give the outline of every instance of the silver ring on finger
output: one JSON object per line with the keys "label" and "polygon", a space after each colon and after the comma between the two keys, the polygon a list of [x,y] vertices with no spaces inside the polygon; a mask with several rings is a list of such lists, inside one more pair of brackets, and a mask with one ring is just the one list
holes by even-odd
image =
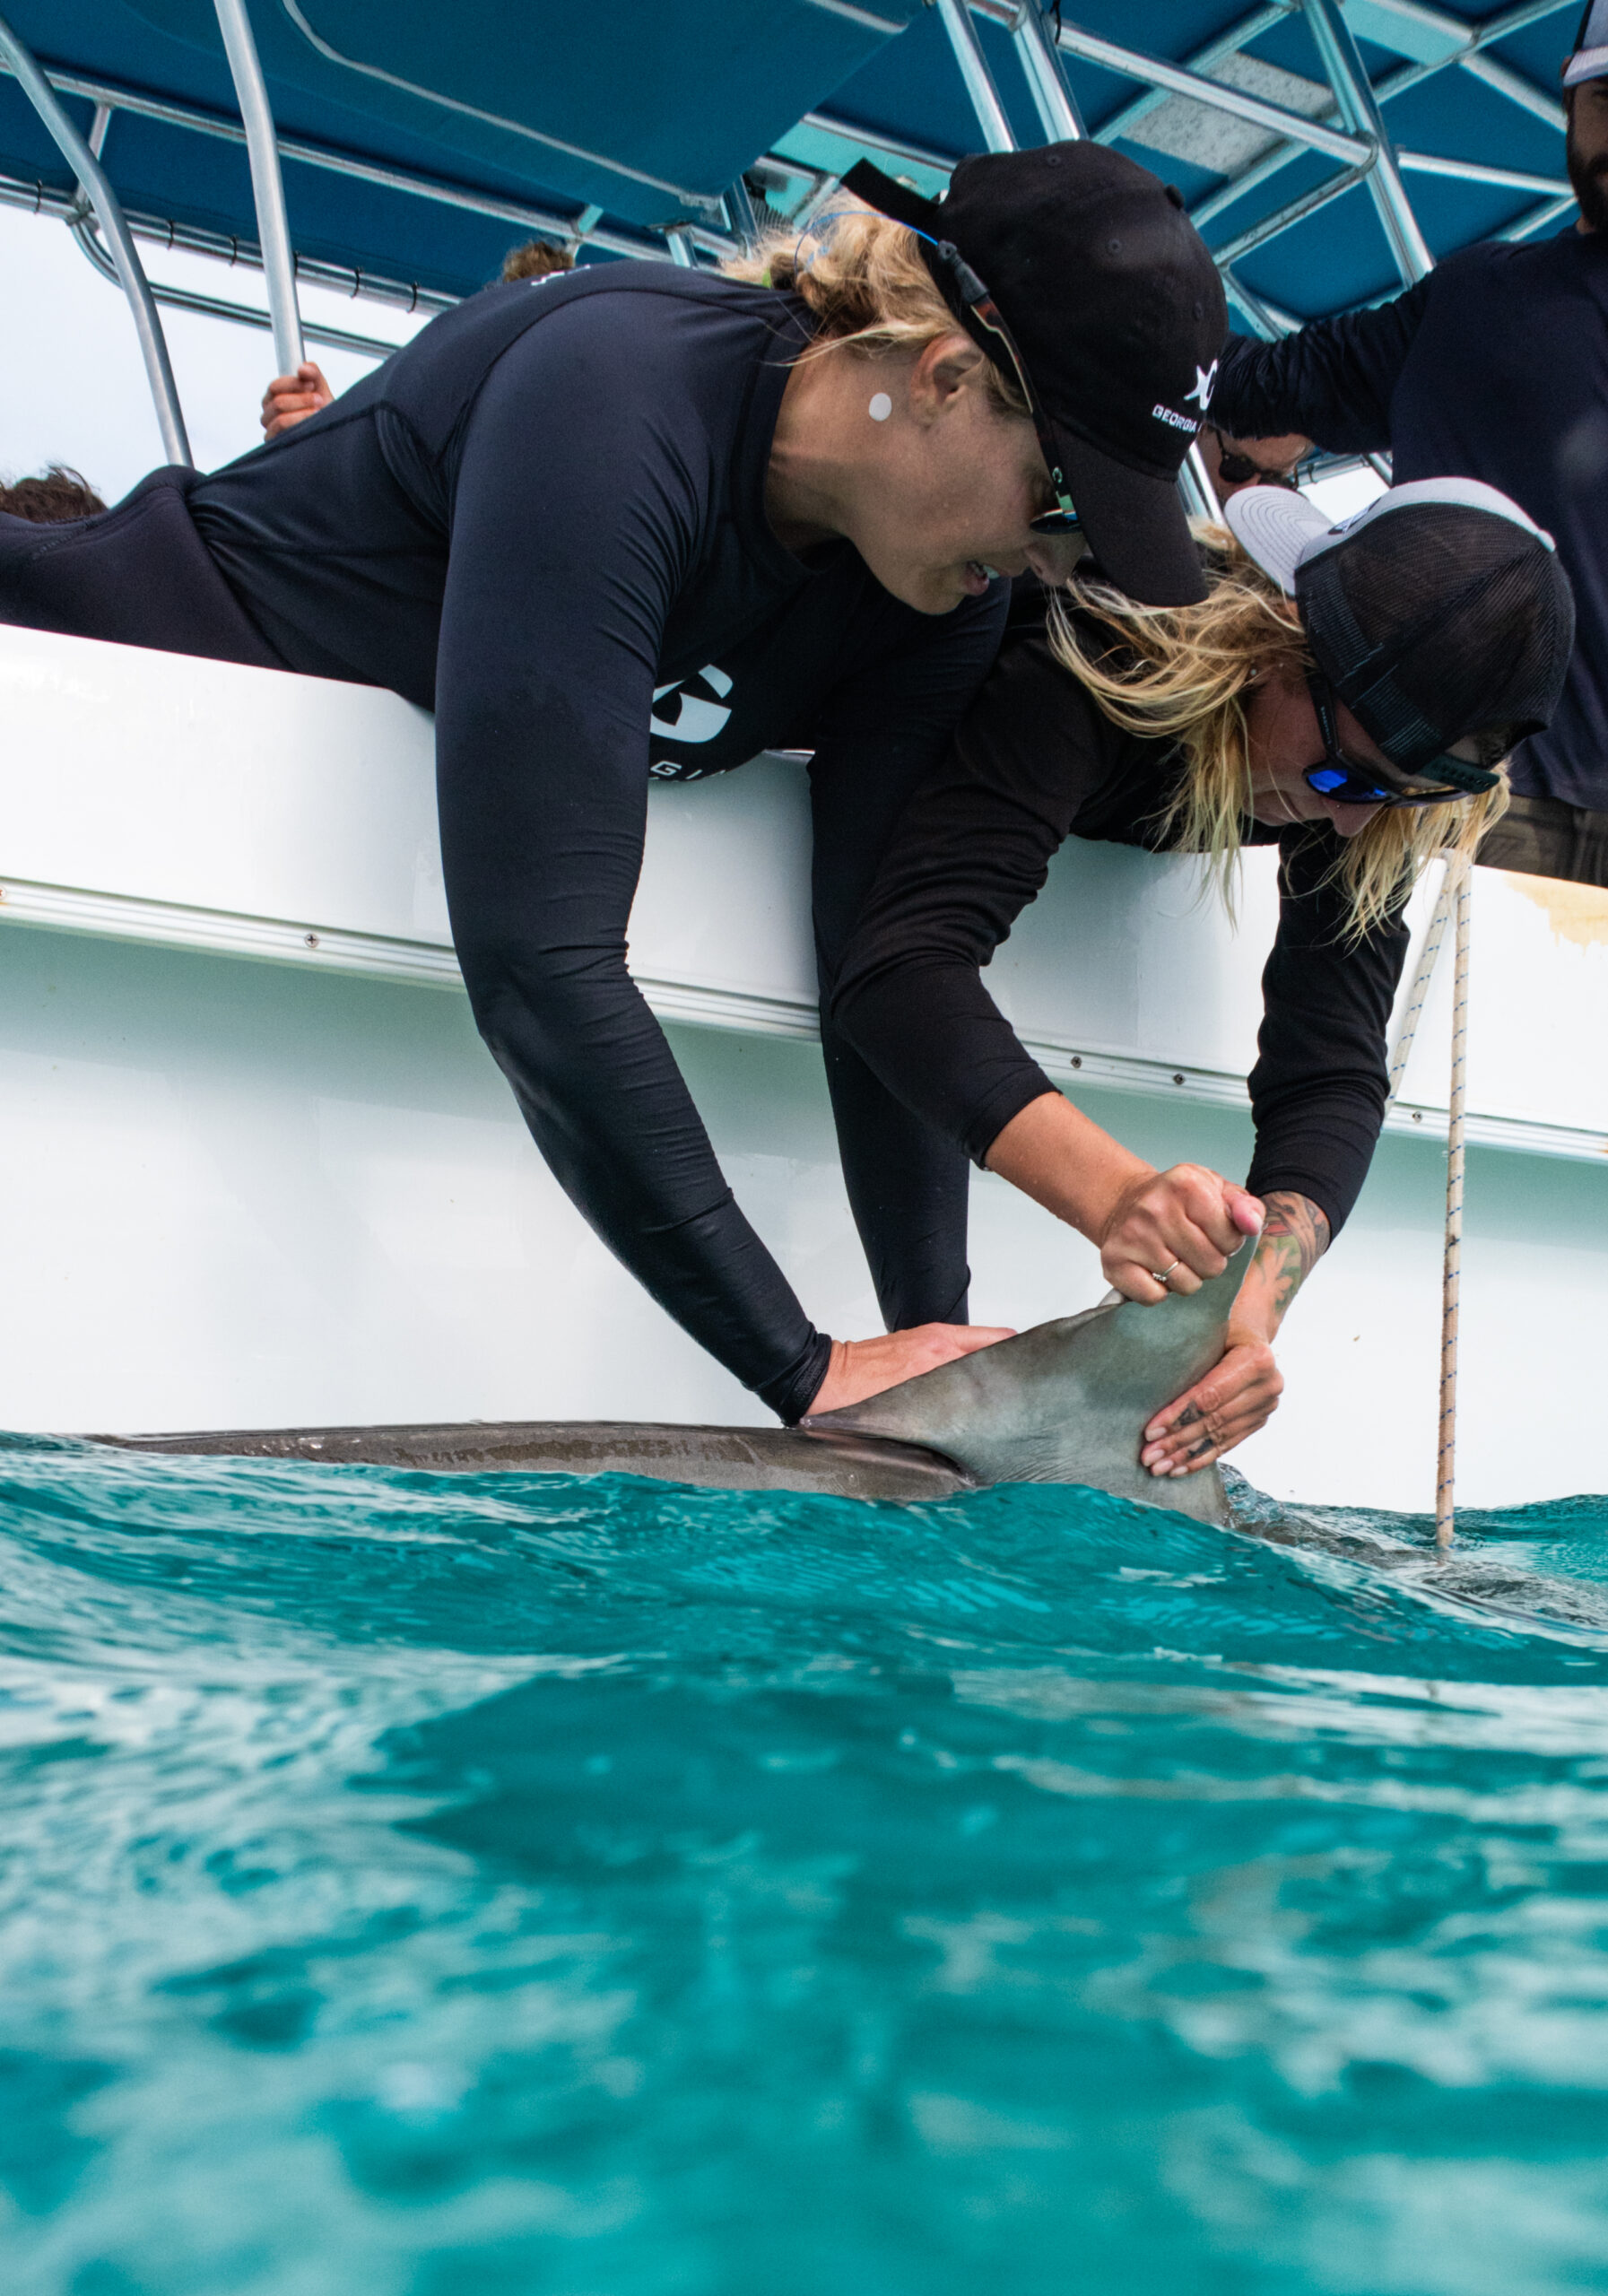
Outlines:
{"label": "silver ring on finger", "polygon": [[1170,1275],[1182,1262],[1176,1257],[1163,1271],[1150,1271],[1152,1279],[1165,1289],[1169,1287],[1169,1279]]}

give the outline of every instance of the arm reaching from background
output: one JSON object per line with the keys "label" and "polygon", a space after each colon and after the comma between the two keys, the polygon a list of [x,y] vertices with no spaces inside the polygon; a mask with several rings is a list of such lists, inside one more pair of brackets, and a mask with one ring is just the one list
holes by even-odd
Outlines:
{"label": "arm reaching from background", "polygon": [[1382,307],[1316,322],[1273,344],[1230,335],[1212,402],[1212,419],[1241,441],[1297,432],[1334,451],[1369,452],[1390,448],[1390,402],[1428,301],[1432,280],[1427,279]]}
{"label": "arm reaching from background", "polygon": [[1330,1242],[1329,1221],[1315,1202],[1293,1191],[1275,1190],[1266,1196],[1266,1221],[1230,1318],[1225,1354],[1209,1375],[1162,1412],[1146,1427],[1140,1463],[1157,1477],[1197,1473],[1267,1423],[1284,1385],[1273,1357],[1273,1344],[1291,1300]]}

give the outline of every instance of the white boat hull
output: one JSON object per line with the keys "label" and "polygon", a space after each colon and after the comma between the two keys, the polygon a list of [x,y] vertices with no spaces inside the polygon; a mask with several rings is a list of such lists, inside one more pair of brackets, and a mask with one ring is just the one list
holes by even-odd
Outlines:
{"label": "white boat hull", "polygon": [[[0,630],[0,1159],[7,1200],[0,1423],[14,1429],[165,1429],[540,1418],[764,1422],[765,1412],[663,1317],[590,1234],[548,1175],[475,1032],[450,952],[435,836],[430,720],[387,694],[12,630]],[[1476,1506],[1601,1489],[1602,1296],[1608,1273],[1608,895],[1480,873],[1476,905],[1458,1494]],[[654,789],[648,857],[632,927],[632,969],[663,1017],[738,1196],[822,1326],[849,1335],[876,1327],[871,1291],[839,1181],[813,1026],[802,769],[774,759],[709,785]],[[1270,856],[1251,857],[1239,937],[1199,891],[1195,864],[1074,845],[994,970],[993,986],[1021,1031],[1088,1111],[1158,1163],[1189,1157],[1242,1173],[1251,1144],[1245,1095],[1273,906]],[[1237,1463],[1279,1496],[1424,1509],[1434,1478],[1449,965],[1434,985],[1404,1085],[1358,1212],[1285,1327],[1285,1405]],[[1103,1289],[1093,1250],[995,1180],[973,1184],[973,1313],[1022,1326],[1090,1306]]]}

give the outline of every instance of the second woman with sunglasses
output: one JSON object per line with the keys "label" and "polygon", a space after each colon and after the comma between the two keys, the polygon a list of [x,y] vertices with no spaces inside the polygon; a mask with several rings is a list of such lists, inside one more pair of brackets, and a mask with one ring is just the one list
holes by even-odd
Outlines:
{"label": "second woman with sunglasses", "polygon": [[[1265,1422],[1282,1388],[1272,1344],[1290,1299],[1353,1207],[1380,1132],[1386,1096],[1386,1033],[1407,943],[1402,906],[1425,861],[1447,847],[1469,854],[1507,801],[1500,761],[1514,741],[1546,724],[1560,693],[1572,641],[1573,599],[1549,539],[1505,495],[1460,478],[1402,485],[1339,528],[1299,493],[1249,488],[1226,507],[1230,532],[1205,529],[1212,586],[1204,604],[1147,609],[1098,579],[1076,580],[1051,602],[1020,589],[1001,656],[937,772],[907,808],[836,979],[833,1025],[886,1086],[942,1133],[1100,1245],[1106,1278],[1131,1300],[1156,1302],[1219,1273],[1243,1236],[1263,1228],[1219,1367],[1144,1430],[1143,1461],[1158,1475],[1195,1472]],[[1074,1109],[1031,1059],[985,990],[979,970],[1044,883],[1051,857],[1068,835],[1207,855],[1225,895],[1242,844],[1279,845],[1281,921],[1264,978],[1265,1013],[1250,1089],[1256,1148],[1244,1187],[1199,1165],[1159,1172]],[[925,1235],[920,1265],[891,1265],[866,1234],[878,1280],[912,1309],[956,1288],[965,1259],[962,1226],[904,1218],[900,1231]]]}

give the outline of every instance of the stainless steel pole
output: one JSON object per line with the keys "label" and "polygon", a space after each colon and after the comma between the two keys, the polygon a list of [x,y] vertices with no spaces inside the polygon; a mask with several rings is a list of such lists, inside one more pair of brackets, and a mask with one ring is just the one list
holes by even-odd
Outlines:
{"label": "stainless steel pole", "polygon": [[1013,32],[1013,43],[1048,143],[1085,138],[1087,131],[1062,71],[1058,52],[1044,30],[1038,0],[1025,0]]}
{"label": "stainless steel pole", "polygon": [[965,0],[935,0],[935,4],[952,48],[989,151],[999,152],[1013,151],[1018,145],[984,57]]}
{"label": "stainless steel pole", "polygon": [[1223,83],[1127,48],[1066,22],[1061,27],[1057,44],[1064,50],[1146,84],[1191,100],[1353,164],[1368,161],[1371,147],[1367,136],[1343,132]]}
{"label": "stainless steel pole", "polygon": [[1412,209],[1380,108],[1350,30],[1334,0],[1301,0],[1326,73],[1348,126],[1369,137],[1375,146],[1375,161],[1368,178],[1368,187],[1404,284],[1412,285],[1433,270],[1434,261]]}
{"label": "stainless steel pole", "polygon": [[245,131],[276,361],[280,373],[293,374],[303,361],[304,347],[275,127],[245,0],[213,0]]}
{"label": "stainless steel pole", "polygon": [[99,221],[132,315],[146,371],[165,454],[170,463],[188,465],[191,456],[174,378],[158,311],[115,192],[100,164],[66,113],[31,55],[4,18],[0,16],[0,53],[74,173]]}
{"label": "stainless steel pole", "polygon": [[[1294,0],[1268,0],[1268,4],[1251,12],[1204,46],[1189,52],[1181,61],[1182,67],[1198,74],[1209,75],[1214,66],[1238,53],[1263,33],[1281,23],[1294,4]],[[1103,121],[1096,133],[1096,140],[1108,144],[1123,138],[1165,100],[1164,91],[1150,88]]]}
{"label": "stainless steel pole", "polygon": [[1190,447],[1179,474],[1179,489],[1188,516],[1221,523],[1222,512],[1197,441]]}
{"label": "stainless steel pole", "polygon": [[759,226],[751,194],[743,178],[740,175],[724,196],[730,224],[740,244],[745,248],[752,247],[759,236]]}

